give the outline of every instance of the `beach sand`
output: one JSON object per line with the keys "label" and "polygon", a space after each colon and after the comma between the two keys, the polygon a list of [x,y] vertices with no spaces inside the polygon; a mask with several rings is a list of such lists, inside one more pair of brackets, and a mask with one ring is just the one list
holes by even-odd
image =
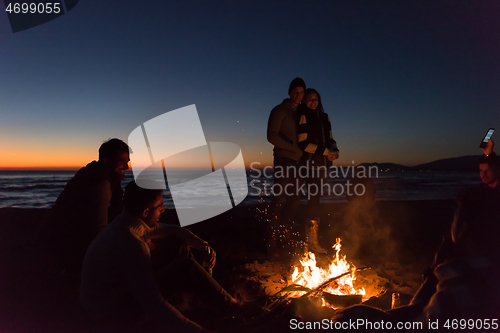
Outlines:
{"label": "beach sand", "polygon": [[[347,203],[323,204],[319,213],[320,220],[320,244],[329,250],[330,258],[334,253],[331,248],[337,237],[342,238],[342,253],[358,267],[372,266],[370,275],[380,277],[387,289],[410,295],[415,292],[421,282],[421,274],[430,263],[443,235],[449,230],[456,205],[453,200],[436,201],[378,201],[372,209]],[[37,240],[49,216],[49,211],[45,209],[28,209],[2,208],[0,212],[0,332],[87,332],[87,319],[75,297],[71,297],[64,285],[64,280],[55,268],[41,253]],[[253,301],[264,294],[264,289],[252,268],[262,265],[277,266],[274,262],[267,262],[265,242],[266,224],[266,204],[252,207],[238,207],[211,219],[188,227],[192,231],[209,242],[217,252],[217,262],[213,275],[224,288],[239,297]],[[177,223],[175,210],[168,210],[162,215],[161,222]],[[299,207],[299,223],[303,218],[305,205]],[[297,228],[298,240],[304,232],[301,228]],[[363,281],[363,273],[358,273],[358,280]]]}

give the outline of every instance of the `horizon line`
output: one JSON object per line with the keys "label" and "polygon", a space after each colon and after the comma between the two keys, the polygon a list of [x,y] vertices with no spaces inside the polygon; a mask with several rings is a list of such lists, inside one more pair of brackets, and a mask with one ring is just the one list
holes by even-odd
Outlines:
{"label": "horizon line", "polygon": [[[0,166],[0,171],[76,171],[80,170],[84,166],[26,166],[14,167],[10,166],[4,167]],[[464,157],[477,157],[482,156],[479,154],[477,155],[466,155],[455,157],[451,157],[443,158],[429,162],[420,163],[412,166],[391,162],[363,162],[355,164],[341,165],[332,165],[335,167],[343,167],[358,166],[362,164],[393,164],[405,167],[415,167],[420,165],[427,164],[438,161]],[[273,167],[273,163],[264,165],[259,163],[260,164],[256,169],[263,169],[269,167]],[[251,163],[245,166],[245,170],[252,170]],[[181,170],[189,169],[196,170],[198,169],[194,168],[188,168],[181,168]],[[133,172],[130,168],[127,172]]]}

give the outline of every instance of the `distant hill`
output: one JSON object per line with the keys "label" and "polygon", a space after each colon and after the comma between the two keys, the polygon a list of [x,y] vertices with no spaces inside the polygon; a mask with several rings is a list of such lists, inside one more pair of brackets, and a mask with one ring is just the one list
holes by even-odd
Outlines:
{"label": "distant hill", "polygon": [[390,171],[437,171],[458,171],[465,172],[469,171],[474,172],[478,170],[477,160],[481,155],[471,155],[467,156],[443,159],[411,167],[398,164],[390,163],[363,163],[358,165],[367,167],[372,166],[377,166],[379,170]]}
{"label": "distant hill", "polygon": [[466,156],[444,159],[439,160],[432,162],[419,165],[413,167],[413,169],[418,170],[446,171],[478,171],[478,166],[477,162],[480,155],[469,155],[471,156]]}
{"label": "distant hill", "polygon": [[367,167],[372,166],[377,166],[379,170],[388,171],[408,171],[412,168],[410,167],[398,164],[390,163],[378,163],[374,162],[376,163],[364,163],[357,165]]}

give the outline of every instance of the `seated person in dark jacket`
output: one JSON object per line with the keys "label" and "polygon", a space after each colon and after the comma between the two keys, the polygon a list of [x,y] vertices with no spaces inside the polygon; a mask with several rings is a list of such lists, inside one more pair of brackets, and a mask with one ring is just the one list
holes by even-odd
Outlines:
{"label": "seated person in dark jacket", "polygon": [[208,274],[204,268],[189,256],[178,256],[170,262],[162,262],[164,269],[153,269],[155,259],[154,254],[158,249],[150,250],[150,240],[171,240],[172,236],[183,241],[187,247],[201,250],[210,269],[215,263],[215,252],[207,243],[186,229],[178,226],[158,223],[159,217],[164,210],[163,205],[162,190],[143,189],[133,181],[126,186],[123,212],[98,235],[90,245],[84,260],[81,288],[81,303],[94,322],[111,329],[136,323],[144,323],[145,318],[148,326],[170,332],[196,332],[205,331],[197,324],[186,318],[166,300],[180,292],[191,292],[214,309],[223,312],[242,304],[234,299]]}
{"label": "seated person in dark jacket", "polygon": [[490,140],[487,147],[483,149],[484,153],[478,161],[481,179],[483,183],[480,187],[470,189],[461,193],[458,199],[458,208],[449,234],[445,236],[425,281],[413,299],[412,304],[428,304],[425,310],[426,317],[432,320],[439,319],[464,318],[468,316],[472,318],[491,318],[500,316],[500,289],[498,285],[500,274],[500,189],[498,182],[500,172],[498,159],[493,150],[494,142]]}
{"label": "seated person in dark jacket", "polygon": [[49,251],[56,259],[62,268],[66,270],[70,278],[78,281],[85,252],[91,242],[100,231],[122,211],[122,201],[123,191],[121,187],[121,182],[128,167],[129,157],[129,146],[119,139],[112,139],[99,146],[99,160],[92,162],[80,169],[68,183],[58,197],[52,211],[52,220],[46,232],[47,244]]}
{"label": "seated person in dark jacket", "polygon": [[371,321],[381,320],[390,321],[422,321],[423,325],[439,321],[441,327],[447,323],[451,325],[465,321],[468,329],[495,327],[492,321],[500,317],[500,240],[500,193],[498,184],[499,168],[498,160],[493,151],[493,144],[491,140],[478,161],[482,182],[480,186],[463,191],[457,199],[458,203],[451,229],[445,236],[432,265],[426,273],[426,279],[412,300],[410,306],[402,307],[386,312],[382,312],[369,308],[356,306],[350,309],[348,313],[343,315],[339,320],[344,321],[350,318],[368,317]]}
{"label": "seated person in dark jacket", "polygon": [[[424,311],[425,318],[433,321],[437,319],[488,318],[498,318],[500,314],[500,287],[498,283],[500,279],[500,191],[492,191],[487,187],[471,189],[462,194],[451,230],[451,237],[448,241],[449,248],[441,252],[435,263],[433,273],[429,279],[435,279],[435,292],[430,299]],[[416,303],[417,297],[412,303]]]}

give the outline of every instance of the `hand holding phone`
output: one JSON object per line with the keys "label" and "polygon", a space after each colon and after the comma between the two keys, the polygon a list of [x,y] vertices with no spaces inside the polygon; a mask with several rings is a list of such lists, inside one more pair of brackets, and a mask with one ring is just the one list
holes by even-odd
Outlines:
{"label": "hand holding phone", "polygon": [[482,149],[484,154],[484,155],[488,156],[492,154],[493,152],[494,147],[494,143],[492,139],[489,139],[487,144],[485,148]]}
{"label": "hand holding phone", "polygon": [[494,128],[490,128],[487,132],[482,141],[479,147],[482,148],[486,148],[487,144],[488,144],[488,140],[490,139],[493,134],[495,130]]}

